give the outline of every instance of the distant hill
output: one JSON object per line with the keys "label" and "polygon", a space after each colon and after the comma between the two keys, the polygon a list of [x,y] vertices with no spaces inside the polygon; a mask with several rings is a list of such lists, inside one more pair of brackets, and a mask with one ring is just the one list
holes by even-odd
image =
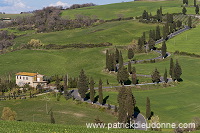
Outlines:
{"label": "distant hill", "polygon": [[[79,14],[87,16],[96,16],[97,18],[106,20],[111,19],[118,18],[120,14],[121,15],[125,17],[131,17],[140,16],[143,12],[145,10],[152,13],[153,15],[156,14],[157,9],[161,6],[163,7],[163,13],[178,13],[182,12],[182,6],[181,8],[182,2],[183,1],[174,0],[176,1],[169,0],[165,1],[161,0],[159,0],[156,2],[153,0],[140,0],[142,1],[137,1],[127,2],[117,3],[105,5],[101,5],[97,6],[89,7],[82,8],[70,10],[65,10],[62,12],[62,16],[64,17],[68,17],[73,18]],[[192,14],[194,14],[194,9],[192,8],[187,8],[187,13]]]}

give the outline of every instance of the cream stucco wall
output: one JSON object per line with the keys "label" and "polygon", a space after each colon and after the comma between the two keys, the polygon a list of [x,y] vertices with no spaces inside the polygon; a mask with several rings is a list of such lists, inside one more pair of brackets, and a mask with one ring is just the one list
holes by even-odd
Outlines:
{"label": "cream stucco wall", "polygon": [[26,84],[30,84],[28,85],[33,86],[34,76],[26,76],[20,75],[16,75],[16,84],[21,87]]}

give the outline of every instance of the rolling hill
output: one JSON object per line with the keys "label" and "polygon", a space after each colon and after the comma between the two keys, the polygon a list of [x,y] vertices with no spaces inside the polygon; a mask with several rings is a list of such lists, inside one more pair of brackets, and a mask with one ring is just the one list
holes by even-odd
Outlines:
{"label": "rolling hill", "polygon": [[[121,48],[126,62],[127,60],[127,52],[124,47],[131,44],[141,36],[143,32],[146,32],[148,37],[148,31],[155,28],[158,24],[148,24],[140,23],[136,20],[123,21],[104,23],[97,26],[80,29],[68,30],[46,33],[35,33],[32,31],[21,32],[14,29],[9,29],[9,31],[22,36],[14,40],[14,48],[26,43],[32,39],[39,39],[45,44],[58,44],[60,45],[78,43],[93,43],[110,42],[115,46],[96,48],[86,48],[80,49],[74,48],[58,50],[20,50],[0,55],[0,74],[4,75],[10,72],[13,74],[20,71],[37,72],[50,76],[56,74],[62,75],[67,73],[71,76],[77,77],[82,67],[88,76],[93,77],[97,81],[102,78],[105,86],[107,78],[112,85],[118,84],[115,75],[104,71],[105,63],[105,50],[117,47]],[[145,114],[146,103],[146,97],[151,98],[151,107],[154,114],[159,116],[161,122],[191,122],[194,117],[200,117],[199,110],[199,92],[200,94],[199,72],[200,58],[184,56],[177,56],[172,53],[177,50],[186,52],[199,54],[199,30],[200,26],[196,27],[167,41],[167,46],[168,52],[171,52],[174,59],[178,59],[183,71],[182,77],[184,82],[173,84],[169,87],[150,90],[138,90],[133,92],[137,101],[137,105],[143,114]],[[79,132],[80,130],[84,132],[107,132],[107,130],[86,129],[82,127],[85,122],[94,120],[95,115],[101,115],[104,122],[115,121],[117,118],[100,110],[91,108],[86,104],[77,105],[72,101],[66,101],[62,99],[59,104],[54,98],[49,104],[55,109],[55,116],[60,124],[69,124],[67,125],[57,125],[17,122],[6,122],[0,121],[1,126],[0,131],[13,131],[12,126],[18,131],[25,132],[27,130],[35,132],[43,128],[44,132]],[[164,1],[154,2],[141,1],[121,3],[83,8],[63,11],[62,16],[65,17],[69,16],[73,19],[76,14],[81,14],[90,16],[95,15],[104,20],[116,18],[118,14],[122,14],[126,17],[141,15],[144,9],[154,14],[162,5],[164,13],[179,13],[182,9],[181,5],[182,1]],[[0,104],[0,110],[5,106],[13,108],[19,115],[19,119],[26,121],[32,121],[32,114],[40,114],[44,115],[44,102],[42,98],[25,101],[2,101]],[[134,64],[138,74],[146,74],[151,75],[153,70],[157,67],[162,76],[166,67],[169,71],[169,58],[159,62],[144,64]],[[111,90],[104,92],[104,96],[110,95],[108,101],[111,104],[117,104],[117,91]],[[147,54],[136,54],[135,59],[144,59],[157,56],[154,52]],[[49,123],[49,116],[45,116],[44,118],[36,117],[37,122]],[[188,13],[194,14],[194,7],[187,7]],[[81,118],[75,117],[74,112],[81,114],[87,115]],[[140,78],[141,83],[149,79]],[[110,132],[119,132],[117,129]],[[120,132],[127,132],[125,129]],[[27,123],[28,128],[24,128]],[[23,113],[23,107],[26,113]],[[69,111],[66,113],[62,112]],[[37,127],[37,129],[32,128]]]}
{"label": "rolling hill", "polygon": [[[126,17],[133,17],[140,16],[143,12],[145,10],[152,13],[154,15],[155,15],[158,8],[160,8],[161,5],[163,9],[163,13],[178,13],[182,12],[182,6],[181,8],[182,2],[181,0],[174,0],[172,1],[137,1],[112,4],[107,5],[103,5],[91,7],[82,8],[73,10],[69,10],[63,11],[62,16],[65,17],[76,18],[74,17],[78,14],[89,16],[96,16],[100,19],[107,20],[117,18],[119,14],[123,14],[125,18]],[[187,7],[187,13],[190,14],[194,14],[195,12],[195,8],[193,7]],[[189,0],[189,5],[191,5],[193,4],[193,0]]]}

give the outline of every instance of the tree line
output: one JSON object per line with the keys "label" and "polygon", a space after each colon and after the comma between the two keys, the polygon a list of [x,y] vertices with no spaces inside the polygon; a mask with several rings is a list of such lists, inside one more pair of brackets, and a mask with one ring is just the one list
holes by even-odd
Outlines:
{"label": "tree line", "polygon": [[66,10],[70,9],[74,9],[86,7],[96,6],[96,4],[92,3],[87,3],[83,4],[75,4],[71,5],[68,9],[67,7]]}
{"label": "tree line", "polygon": [[[172,81],[178,81],[178,82],[182,81],[181,74],[182,76],[182,69],[177,59],[175,64],[172,57],[170,60],[170,63],[169,74],[172,79]],[[152,78],[152,82],[156,83],[154,82],[159,83],[161,81],[161,77],[160,73],[156,67],[151,76]],[[167,70],[166,68],[163,76],[163,80],[166,84],[168,81],[167,75]]]}
{"label": "tree line", "polygon": [[[134,84],[138,83],[138,80],[136,76],[136,68],[131,66],[131,60],[132,60],[134,56],[134,52],[132,48],[129,48],[128,51],[128,55],[127,55],[130,60],[128,64],[128,69],[124,66],[124,62],[123,59],[124,61],[122,54],[123,53],[116,48],[114,53],[110,52],[111,51],[106,50],[106,68],[108,71],[112,71],[117,72],[117,81],[121,84],[131,84],[131,82]],[[131,74],[131,81],[129,78]]]}
{"label": "tree line", "polygon": [[4,50],[2,49],[12,46],[13,44],[12,40],[15,39],[16,36],[13,34],[9,34],[7,30],[3,30],[1,31],[0,32],[0,50]]}
{"label": "tree line", "polygon": [[61,9],[57,7],[46,7],[41,10],[37,10],[33,11],[33,16],[31,16],[19,17],[11,21],[11,23],[7,23],[7,27],[18,27],[18,29],[23,31],[28,30],[37,30],[37,32],[46,32],[59,31],[63,30],[68,29],[80,28],[90,26],[99,20],[95,17],[91,17],[82,15],[79,14],[75,16],[75,19],[66,18],[62,18],[61,15]]}

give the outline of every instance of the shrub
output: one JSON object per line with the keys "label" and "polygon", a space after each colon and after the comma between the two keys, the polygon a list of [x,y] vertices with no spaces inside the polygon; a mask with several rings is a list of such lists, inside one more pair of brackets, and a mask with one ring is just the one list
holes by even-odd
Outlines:
{"label": "shrub", "polygon": [[15,111],[13,111],[8,107],[4,107],[3,109],[1,118],[4,120],[10,120],[8,121],[16,120],[16,115],[17,115]]}
{"label": "shrub", "polygon": [[39,40],[35,39],[31,39],[30,42],[29,41],[26,45],[26,48],[41,48],[45,45]]}

